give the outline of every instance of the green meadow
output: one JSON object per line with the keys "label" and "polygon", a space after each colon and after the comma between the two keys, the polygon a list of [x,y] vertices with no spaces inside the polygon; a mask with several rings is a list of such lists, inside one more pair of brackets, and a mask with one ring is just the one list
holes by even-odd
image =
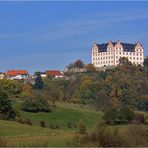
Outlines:
{"label": "green meadow", "polygon": [[[77,133],[77,129],[78,128],[74,127],[69,128],[68,125],[70,123],[75,125],[79,123],[80,121],[84,123],[87,127],[88,130],[92,128],[98,123],[100,122],[103,114],[101,112],[97,112],[92,109],[90,109],[86,107],[80,107],[75,105],[69,104],[59,103],[58,102],[57,107],[53,108],[51,113],[42,113],[44,112],[35,113],[21,112],[21,117],[30,119],[33,124],[32,126],[30,125],[22,124],[17,122],[0,120],[0,142],[6,144],[6,146],[59,146],[66,146],[67,144],[73,137]],[[46,128],[42,127],[40,127],[40,121],[44,121],[46,126]],[[53,129],[49,126],[52,124],[53,125],[57,125],[58,127],[59,128]]]}

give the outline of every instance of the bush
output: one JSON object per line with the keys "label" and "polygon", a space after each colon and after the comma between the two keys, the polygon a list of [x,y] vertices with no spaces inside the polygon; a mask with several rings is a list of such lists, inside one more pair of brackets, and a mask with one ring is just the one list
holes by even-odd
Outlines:
{"label": "bush", "polygon": [[37,98],[32,99],[28,99],[23,102],[22,106],[22,110],[29,112],[41,112],[39,111],[47,112],[51,112],[51,110],[50,105],[49,105],[47,100],[44,98],[40,96],[35,97]]}
{"label": "bush", "polygon": [[148,111],[148,100],[141,100],[143,101],[139,101],[138,105],[137,109],[138,107],[138,110],[143,111]]}
{"label": "bush", "polygon": [[134,124],[143,124],[145,121],[144,115],[141,113],[136,113],[133,121]]}
{"label": "bush", "polygon": [[145,120],[144,124],[147,125],[148,125],[148,120]]}
{"label": "bush", "polygon": [[106,122],[106,123],[111,125],[122,124],[126,124],[130,122],[134,119],[135,114],[134,113],[130,108],[126,107],[116,107],[118,108],[114,108],[107,110],[109,111],[106,111],[103,118]]}
{"label": "bush", "polygon": [[73,143],[69,143],[69,146],[82,147],[86,147],[84,146],[91,147],[120,147],[123,141],[122,140],[119,135],[118,129],[117,128],[113,128],[107,127],[104,123],[100,123],[97,128],[93,131],[89,132],[91,133],[87,133],[84,135],[79,135],[75,136],[72,142]]}
{"label": "bush", "polygon": [[21,117],[17,118],[16,117],[16,121],[22,124],[25,124],[25,119]]}
{"label": "bush", "polygon": [[45,128],[46,126],[44,121],[41,121],[40,124],[40,126]]}
{"label": "bush", "polygon": [[7,120],[15,120],[16,114],[16,113],[13,108],[12,105],[11,99],[10,101],[7,97],[8,96],[3,95],[2,97],[0,93],[0,119]]}
{"label": "bush", "polygon": [[32,121],[29,119],[27,117],[25,123],[32,126]]}
{"label": "bush", "polygon": [[17,119],[16,117],[16,121],[22,124],[24,124],[33,125],[31,120],[27,118],[18,117]]}
{"label": "bush", "polygon": [[86,134],[86,130],[87,130],[86,126],[83,122],[79,122],[78,125],[78,129],[80,134]]}
{"label": "bush", "polygon": [[70,128],[77,128],[77,127],[76,123],[68,122],[67,127]]}
{"label": "bush", "polygon": [[61,127],[56,123],[50,123],[49,126],[51,129],[59,129]]}

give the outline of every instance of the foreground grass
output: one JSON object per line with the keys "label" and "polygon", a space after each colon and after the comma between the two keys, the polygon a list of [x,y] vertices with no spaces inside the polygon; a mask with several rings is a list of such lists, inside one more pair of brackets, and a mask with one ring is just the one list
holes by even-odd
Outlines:
{"label": "foreground grass", "polygon": [[3,139],[7,147],[8,146],[66,146],[66,143],[71,140],[75,133],[71,131],[67,131],[60,129],[53,129],[55,130],[48,128],[42,128],[38,126],[32,126],[16,123],[18,122],[0,120],[0,139]]}
{"label": "foreground grass", "polygon": [[[90,129],[96,125],[101,119],[102,118],[102,114],[101,112],[97,112],[91,109],[85,107],[83,108],[70,104],[64,104],[58,103],[56,108],[53,108],[52,112],[50,113],[42,113],[44,112],[37,113],[33,113],[21,112],[21,117],[28,118],[32,121],[33,125],[33,126],[22,124],[12,121],[8,121],[0,120],[0,146],[17,147],[23,146],[28,147],[32,147],[39,146],[37,147],[51,146],[55,146],[57,147],[62,146],[66,146],[69,141],[73,138],[76,133],[77,129],[75,128],[68,128],[68,123],[78,123],[79,121],[83,121],[86,125],[88,129]],[[58,129],[51,129],[49,126],[51,123],[60,125]],[[45,121],[47,128],[44,128],[40,127],[40,121]]]}

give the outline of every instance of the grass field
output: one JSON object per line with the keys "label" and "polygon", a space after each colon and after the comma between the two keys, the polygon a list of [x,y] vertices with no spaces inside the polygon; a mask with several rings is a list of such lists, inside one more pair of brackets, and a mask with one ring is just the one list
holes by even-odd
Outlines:
{"label": "grass field", "polygon": [[[86,125],[88,129],[90,129],[96,125],[101,119],[102,118],[102,114],[101,112],[97,112],[93,110],[86,107],[80,108],[81,107],[75,105],[69,104],[58,103],[56,108],[53,108],[52,112],[50,113],[41,113],[43,112],[37,113],[33,113],[21,112],[21,116],[25,118],[29,118],[32,122],[33,126],[22,124],[16,122],[10,121],[6,121],[0,120],[0,138],[5,144],[6,142],[6,146],[42,146],[40,147],[47,146],[58,146],[56,147],[62,146],[66,146],[66,143],[71,140],[74,135],[76,134],[77,128],[68,128],[68,123],[78,123],[79,121],[83,121]],[[57,129],[51,129],[48,125],[52,123],[52,124],[56,124],[60,127]],[[44,128],[40,127],[40,121],[45,121],[47,128]]]}

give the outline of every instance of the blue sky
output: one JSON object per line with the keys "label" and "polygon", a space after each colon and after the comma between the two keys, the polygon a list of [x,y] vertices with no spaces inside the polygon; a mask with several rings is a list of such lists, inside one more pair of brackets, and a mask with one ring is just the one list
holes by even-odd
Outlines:
{"label": "blue sky", "polygon": [[32,73],[37,70],[43,71],[47,69],[58,69],[62,70],[70,63],[78,59],[82,59],[86,63],[91,63],[91,55],[90,55],[92,43],[95,42],[102,43],[110,40],[115,41],[119,40],[123,42],[136,43],[134,42],[140,41],[143,45],[145,49],[145,55],[148,55],[148,2],[127,2],[129,1],[121,2],[76,2],[32,2],[23,1],[19,2],[0,2],[0,66],[0,71],[5,71],[8,69],[25,69]]}

